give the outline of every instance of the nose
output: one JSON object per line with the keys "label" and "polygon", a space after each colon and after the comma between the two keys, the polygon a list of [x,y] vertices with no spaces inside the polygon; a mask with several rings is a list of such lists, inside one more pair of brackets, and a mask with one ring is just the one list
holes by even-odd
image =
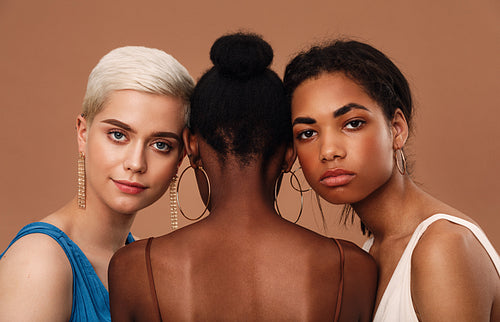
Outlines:
{"label": "nose", "polygon": [[343,158],[347,155],[343,144],[341,140],[337,138],[335,138],[331,135],[324,135],[321,139],[320,152],[319,157],[322,162],[328,161],[332,161],[339,158]]}
{"label": "nose", "polygon": [[135,173],[142,173],[146,172],[147,168],[146,154],[142,145],[143,144],[136,144],[134,145],[130,145],[128,150],[123,164],[125,170],[134,172]]}

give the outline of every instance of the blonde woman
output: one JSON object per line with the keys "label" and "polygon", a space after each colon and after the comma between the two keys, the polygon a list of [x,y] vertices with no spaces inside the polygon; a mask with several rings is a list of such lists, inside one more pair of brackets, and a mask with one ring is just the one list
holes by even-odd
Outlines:
{"label": "blonde woman", "polygon": [[83,111],[76,121],[79,157],[78,166],[78,195],[62,208],[42,219],[23,228],[0,257],[0,321],[110,321],[107,272],[110,259],[119,248],[133,241],[130,229],[137,212],[153,203],[164,194],[184,155],[182,135],[189,109],[189,100],[194,84],[186,69],[171,56],[160,50],[142,47],[129,46],[115,49],[103,57],[90,74],[83,106]]}

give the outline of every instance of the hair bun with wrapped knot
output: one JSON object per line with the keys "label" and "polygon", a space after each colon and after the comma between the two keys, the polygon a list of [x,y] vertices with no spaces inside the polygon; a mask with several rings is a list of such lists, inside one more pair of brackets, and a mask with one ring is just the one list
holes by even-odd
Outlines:
{"label": "hair bun with wrapped knot", "polygon": [[217,70],[222,74],[229,77],[233,77],[239,79],[247,79],[262,73],[271,63],[273,58],[273,51],[270,45],[259,36],[255,34],[238,33],[229,35],[223,36],[216,40],[211,49],[210,54],[210,58]]}

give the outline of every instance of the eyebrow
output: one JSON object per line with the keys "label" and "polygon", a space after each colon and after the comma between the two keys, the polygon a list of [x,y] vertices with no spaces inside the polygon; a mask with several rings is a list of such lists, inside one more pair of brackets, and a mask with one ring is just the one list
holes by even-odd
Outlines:
{"label": "eyebrow", "polygon": [[298,117],[294,119],[292,125],[293,126],[297,124],[315,124],[316,122],[316,120],[312,118],[308,117]]}
{"label": "eyebrow", "polygon": [[[134,133],[137,133],[134,129],[127,124],[115,119],[106,119],[101,122],[105,123],[119,127],[126,131]],[[176,140],[181,143],[182,143],[182,141],[180,137],[176,134],[172,132],[165,132],[160,131],[156,132],[152,132],[151,137],[170,138],[172,138]]]}
{"label": "eyebrow", "polygon": [[341,116],[347,113],[353,109],[359,109],[369,111],[369,109],[362,105],[355,103],[349,103],[336,110],[333,114],[334,118],[340,117]]}
{"label": "eyebrow", "polygon": [[[359,109],[369,111],[369,109],[362,105],[355,103],[349,103],[336,110],[333,114],[334,118],[337,118],[347,113],[353,109]],[[298,117],[293,120],[292,126],[296,125],[297,124],[315,124],[316,120],[312,118],[308,117]]]}

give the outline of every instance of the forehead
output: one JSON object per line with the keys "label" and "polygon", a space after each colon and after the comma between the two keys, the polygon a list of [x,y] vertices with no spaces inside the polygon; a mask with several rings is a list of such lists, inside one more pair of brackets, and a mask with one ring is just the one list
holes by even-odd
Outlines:
{"label": "forehead", "polygon": [[349,104],[355,103],[366,107],[370,110],[381,110],[377,103],[366,93],[362,87],[346,76],[342,73],[324,73],[315,78],[308,79],[299,85],[294,92],[292,98],[292,115],[317,112],[321,111],[329,113]]}
{"label": "forehead", "polygon": [[163,95],[154,94],[132,90],[120,90],[112,92],[100,112],[94,117],[94,122],[105,119],[116,119],[129,124],[148,128],[153,127],[184,127],[184,120],[185,108],[184,103],[181,98]]}

